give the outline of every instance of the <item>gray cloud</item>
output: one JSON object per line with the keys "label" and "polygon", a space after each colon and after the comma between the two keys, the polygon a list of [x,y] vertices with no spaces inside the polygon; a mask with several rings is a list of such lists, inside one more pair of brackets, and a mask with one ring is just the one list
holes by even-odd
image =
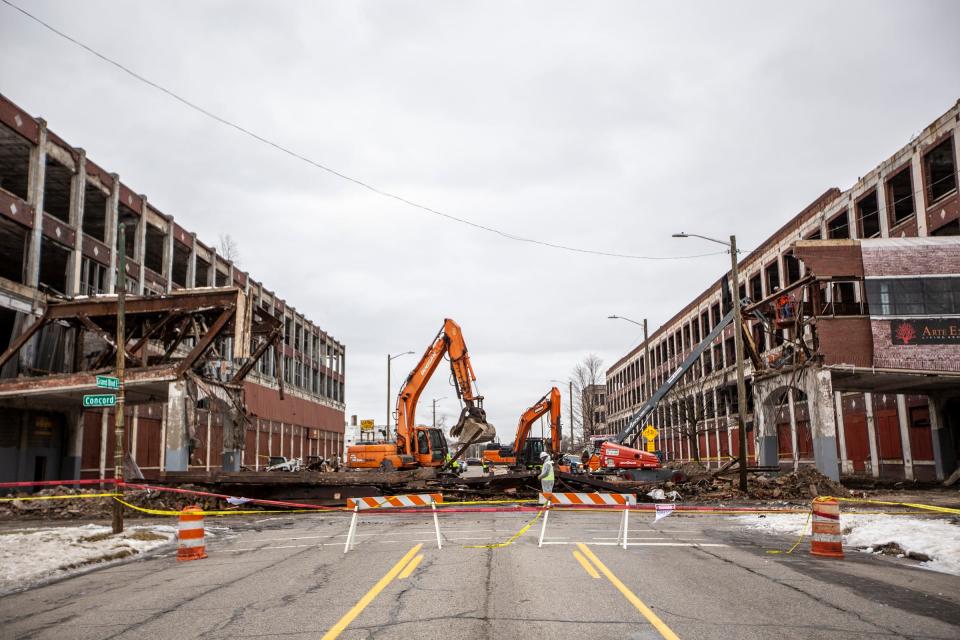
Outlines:
{"label": "gray cloud", "polygon": [[[431,206],[520,235],[592,248],[646,255],[676,255],[711,251],[713,247],[668,237],[681,228],[715,236],[737,232],[743,245],[753,247],[828,187],[850,184],[956,101],[959,82],[956,2],[659,3],[645,2],[389,2],[176,2],[156,3],[37,1],[29,10],[132,68],[232,120],[337,169]],[[462,324],[492,419],[507,438],[521,412],[589,351],[612,363],[640,338],[637,326],[605,319],[611,312],[661,323],[725,271],[725,256],[668,262],[643,262],[577,255],[507,241],[373,195],[209,121],[0,6],[0,89],[55,130],[209,243],[228,230],[240,244],[246,269],[348,345],[348,413],[384,420],[385,353],[423,349],[447,316]],[[444,373],[433,380],[424,397],[454,397]],[[415,359],[396,360],[395,379],[402,378]]]}

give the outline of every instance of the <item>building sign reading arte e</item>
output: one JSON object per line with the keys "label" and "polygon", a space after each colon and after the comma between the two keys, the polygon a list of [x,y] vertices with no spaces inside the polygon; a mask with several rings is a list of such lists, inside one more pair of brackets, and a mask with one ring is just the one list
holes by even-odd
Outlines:
{"label": "building sign reading arte e", "polygon": [[953,344],[960,345],[960,318],[932,318],[926,319],[890,320],[891,340],[893,345]]}

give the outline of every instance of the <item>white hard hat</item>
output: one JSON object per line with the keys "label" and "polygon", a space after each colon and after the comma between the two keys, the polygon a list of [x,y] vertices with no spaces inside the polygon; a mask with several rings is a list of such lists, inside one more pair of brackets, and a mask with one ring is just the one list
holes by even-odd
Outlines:
{"label": "white hard hat", "polygon": [[540,455],[540,459],[545,459],[549,457],[549,454],[546,452],[541,452]]}

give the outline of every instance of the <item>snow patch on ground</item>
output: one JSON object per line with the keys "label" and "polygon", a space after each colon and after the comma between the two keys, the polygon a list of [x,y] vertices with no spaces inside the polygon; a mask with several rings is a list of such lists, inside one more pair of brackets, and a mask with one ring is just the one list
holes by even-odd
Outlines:
{"label": "snow patch on ground", "polygon": [[98,525],[40,529],[27,529],[0,533],[0,595],[25,589],[48,580],[82,572],[153,550],[176,539],[176,528],[163,525],[127,527],[123,534],[113,535],[110,527]]}
{"label": "snow patch on ground", "polygon": [[[930,561],[922,562],[920,566],[933,570],[960,576],[960,526],[949,520],[920,518],[904,516],[862,515],[843,513],[841,523],[844,547],[859,549],[872,553],[875,549],[894,542],[906,553],[923,554],[929,557]],[[806,515],[774,514],[759,518],[755,516],[741,516],[737,519],[752,529],[774,534],[782,534],[798,536],[802,533],[809,535],[812,523]]]}

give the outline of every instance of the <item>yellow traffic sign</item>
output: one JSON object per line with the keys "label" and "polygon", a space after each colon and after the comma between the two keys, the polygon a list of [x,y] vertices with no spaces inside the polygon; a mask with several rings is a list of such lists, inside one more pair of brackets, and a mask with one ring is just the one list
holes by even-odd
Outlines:
{"label": "yellow traffic sign", "polygon": [[374,419],[364,419],[360,421],[360,425],[361,431],[370,431],[374,430]]}
{"label": "yellow traffic sign", "polygon": [[658,435],[658,430],[651,425],[648,425],[642,432],[643,437],[649,441],[653,441]]}

